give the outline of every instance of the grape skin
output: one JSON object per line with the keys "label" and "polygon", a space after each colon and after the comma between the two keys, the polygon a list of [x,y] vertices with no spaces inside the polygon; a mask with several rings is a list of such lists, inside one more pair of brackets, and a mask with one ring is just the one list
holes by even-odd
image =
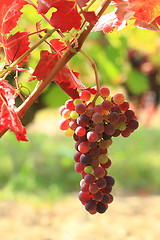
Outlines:
{"label": "grape skin", "polygon": [[107,209],[106,205],[100,202],[98,202],[97,207],[96,209],[98,213],[104,213]]}
{"label": "grape skin", "polygon": [[92,130],[93,131],[89,131],[87,134],[87,137],[88,141],[92,142],[96,142],[98,140],[98,136],[97,132]]}
{"label": "grape skin", "polygon": [[81,162],[77,162],[75,165],[75,171],[79,173],[82,173],[84,169],[85,165],[84,166]]}
{"label": "grape skin", "polygon": [[94,200],[91,200],[87,201],[85,205],[85,209],[90,212],[92,212],[96,210],[97,206],[96,201]]}
{"label": "grape skin", "polygon": [[91,97],[91,93],[87,90],[83,90],[80,94],[80,97],[81,101],[89,101]]}
{"label": "grape skin", "polygon": [[89,165],[90,164],[92,159],[90,155],[87,153],[85,154],[81,154],[80,158],[80,162],[85,165]]}
{"label": "grape skin", "polygon": [[77,119],[77,123],[79,126],[86,127],[89,123],[89,118],[88,117],[84,115],[80,115]]}
{"label": "grape skin", "polygon": [[93,184],[95,181],[95,176],[92,174],[87,174],[86,176],[85,174],[84,180],[86,184]]}
{"label": "grape skin", "polygon": [[88,152],[90,148],[88,142],[80,142],[78,145],[78,151],[82,153],[87,153]]}
{"label": "grape skin", "polygon": [[97,112],[95,113],[94,113],[92,117],[92,121],[97,124],[99,124],[103,122],[103,117],[101,113]]}
{"label": "grape skin", "polygon": [[96,201],[101,202],[103,198],[103,193],[100,191],[96,192],[98,193],[93,194],[93,199]]}
{"label": "grape skin", "polygon": [[105,87],[102,87],[100,90],[101,93],[103,97],[108,97],[110,95],[110,91],[109,88]]}
{"label": "grape skin", "polygon": [[67,130],[69,127],[69,120],[64,118],[65,119],[61,119],[59,123],[59,128],[62,130]]}
{"label": "grape skin", "polygon": [[79,105],[78,103],[75,107],[75,111],[79,114],[84,114],[86,109],[86,108],[81,102]]}

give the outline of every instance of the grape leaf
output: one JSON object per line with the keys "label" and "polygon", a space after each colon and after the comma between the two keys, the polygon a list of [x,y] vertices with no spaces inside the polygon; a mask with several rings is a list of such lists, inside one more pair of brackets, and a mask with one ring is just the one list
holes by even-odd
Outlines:
{"label": "grape leaf", "polygon": [[[75,73],[70,70],[68,66],[69,65],[65,65],[59,73],[53,79],[60,88],[67,93],[70,97],[74,99],[79,97],[79,95],[77,89],[77,88],[81,89],[85,89],[86,87],[77,79],[78,73]],[[44,80],[45,78],[56,64],[59,60],[61,56],[57,52],[53,53],[51,53],[46,50],[42,50],[40,54],[40,60],[34,71],[32,75],[37,77],[37,81]]]}
{"label": "grape leaf", "polygon": [[26,138],[26,129],[22,126],[21,122],[16,113],[14,103],[15,105],[15,99],[16,95],[15,93],[16,89],[9,84],[8,83],[6,80],[0,80],[0,131],[4,130],[5,129],[10,129],[12,132],[13,130],[18,141],[28,141]]}
{"label": "grape leaf", "polygon": [[81,24],[82,17],[80,15],[77,10],[77,5],[75,1],[73,0],[54,0],[56,1],[48,0],[38,0],[38,13],[43,13],[43,14],[47,13],[50,8],[53,7],[57,9],[57,11],[52,13],[52,15],[50,21],[53,27],[60,29],[62,32],[69,31],[73,28],[77,29],[76,30],[80,28]]}
{"label": "grape leaf", "polygon": [[12,0],[14,1],[8,0],[1,0],[0,3],[0,7],[1,11],[0,16],[0,44],[3,44],[3,41],[4,35],[10,33],[11,30],[16,27],[17,23],[18,20],[22,13],[21,11],[20,11],[27,2],[24,0]]}
{"label": "grape leaf", "polygon": [[127,8],[126,10],[127,4],[125,3],[119,3],[116,8],[112,12],[105,15],[101,16],[99,20],[94,27],[92,31],[98,31],[102,30],[104,33],[108,33],[113,31],[116,27],[117,29],[117,30],[121,29],[125,26],[129,16],[125,16],[127,12]]}
{"label": "grape leaf", "polygon": [[160,27],[159,29],[160,22],[159,24],[158,19],[157,17],[154,21],[149,24],[148,25],[145,21],[138,19],[137,18],[134,24],[136,27],[150,30],[155,31],[160,31]]}
{"label": "grape leaf", "polygon": [[[4,48],[6,56],[7,59],[9,63],[10,63],[16,60],[17,59],[29,49],[29,43],[30,45],[28,34],[27,32],[18,32],[13,35],[10,35],[8,39],[6,38],[5,37],[4,44]],[[28,56],[27,56],[17,65],[20,65],[24,63],[28,60]]]}
{"label": "grape leaf", "polygon": [[61,54],[62,54],[65,49],[66,51],[67,46],[66,48],[65,44],[58,39],[53,38],[55,39],[50,40],[50,44],[52,45],[54,50],[55,50]]}
{"label": "grape leaf", "polygon": [[108,14],[102,16],[96,24],[92,31],[98,31],[102,30],[104,33],[108,33],[113,31],[117,27],[117,31],[122,29],[127,25],[127,21],[131,19],[135,19],[135,26],[137,27],[144,28],[149,30],[160,31],[159,26],[160,6],[160,1],[158,0],[152,1],[154,0],[141,1],[143,0],[130,0],[126,1],[122,0],[117,0],[111,3],[116,5],[115,10]]}
{"label": "grape leaf", "polygon": [[129,0],[129,7],[131,11],[135,12],[134,15],[134,17],[142,20],[149,24],[155,20],[155,18],[159,17],[160,15],[160,1],[158,0]]}
{"label": "grape leaf", "polygon": [[89,0],[78,0],[76,1],[81,10],[81,12],[85,18],[86,21],[92,24],[96,23],[97,19],[98,20],[96,15],[94,11],[86,11],[83,9],[86,5],[88,1],[89,3]]}

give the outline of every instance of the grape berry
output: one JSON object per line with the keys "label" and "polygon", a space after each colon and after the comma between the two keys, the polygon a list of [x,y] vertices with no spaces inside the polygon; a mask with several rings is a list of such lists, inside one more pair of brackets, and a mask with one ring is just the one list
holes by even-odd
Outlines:
{"label": "grape berry", "polygon": [[60,115],[64,117],[59,123],[59,127],[67,137],[73,137],[76,142],[74,147],[77,151],[74,156],[75,164],[75,171],[82,174],[82,179],[80,183],[81,190],[78,195],[79,199],[86,209],[90,214],[103,213],[108,209],[108,205],[113,201],[113,196],[110,194],[115,183],[114,178],[108,175],[108,169],[111,165],[111,161],[108,157],[108,149],[112,142],[112,137],[117,137],[120,135],[127,138],[132,132],[138,128],[138,122],[133,110],[129,109],[129,103],[124,99],[124,95],[120,93],[115,94],[113,97],[110,97],[110,90],[106,87],[102,87],[100,90],[100,94],[103,99],[102,104],[95,105],[94,101],[90,101],[91,95],[90,90],[85,90],[81,91],[79,99],[72,100],[74,99],[67,100],[64,106],[60,107]]}

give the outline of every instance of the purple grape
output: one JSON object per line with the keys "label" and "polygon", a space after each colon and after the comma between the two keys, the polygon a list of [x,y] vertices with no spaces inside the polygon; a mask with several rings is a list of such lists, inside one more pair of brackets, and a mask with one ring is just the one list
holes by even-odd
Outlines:
{"label": "purple grape", "polygon": [[92,159],[90,155],[88,154],[90,153],[84,153],[86,154],[81,154],[80,158],[80,162],[85,165],[89,165],[90,164]]}
{"label": "purple grape", "polygon": [[110,199],[110,196],[108,194],[104,193],[103,196],[102,200],[100,201],[104,204],[105,204],[109,203]]}
{"label": "purple grape", "polygon": [[111,112],[108,116],[109,121],[112,123],[113,121],[113,123],[118,121],[119,119],[119,114],[116,112]]}
{"label": "purple grape", "polygon": [[138,121],[134,119],[133,119],[129,121],[127,126],[130,130],[134,130],[133,131],[137,129],[139,125]]}
{"label": "purple grape", "polygon": [[95,181],[95,176],[91,174],[86,174],[84,178],[85,183],[88,184],[93,184]]}
{"label": "purple grape", "polygon": [[105,134],[110,135],[114,134],[115,130],[112,124],[106,124],[105,127],[105,131],[104,129]]}
{"label": "purple grape", "polygon": [[91,200],[87,201],[85,205],[85,209],[90,212],[92,212],[96,210],[97,206],[96,201],[94,200]]}
{"label": "purple grape", "polygon": [[112,187],[115,183],[115,181],[113,177],[111,176],[106,176],[104,177],[107,183],[107,187]]}
{"label": "purple grape", "polygon": [[100,191],[96,192],[98,193],[93,194],[93,199],[96,201],[100,202],[103,198],[103,193]]}
{"label": "purple grape", "polygon": [[135,115],[134,111],[129,109],[129,110],[126,111],[125,114],[127,118],[127,120],[130,120],[134,118],[135,116]]}
{"label": "purple grape", "polygon": [[84,115],[80,115],[77,119],[77,124],[83,127],[86,127],[89,123],[89,118],[88,117]]}
{"label": "purple grape", "polygon": [[96,182],[98,187],[100,188],[104,188],[105,187],[107,183],[105,179],[103,178],[99,178],[99,180],[98,178]]}
{"label": "purple grape", "polygon": [[107,209],[106,205],[100,202],[98,202],[97,207],[97,209],[96,209],[98,213],[104,213]]}
{"label": "purple grape", "polygon": [[121,112],[121,108],[117,105],[115,105],[111,108],[111,112],[115,112],[120,113]]}

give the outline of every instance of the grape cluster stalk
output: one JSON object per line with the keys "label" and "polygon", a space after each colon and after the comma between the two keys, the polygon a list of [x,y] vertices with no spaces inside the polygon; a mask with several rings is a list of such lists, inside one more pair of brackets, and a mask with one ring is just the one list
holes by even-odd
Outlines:
{"label": "grape cluster stalk", "polygon": [[108,149],[112,143],[112,138],[120,136],[127,137],[138,128],[138,122],[134,111],[130,109],[129,103],[125,99],[123,93],[117,93],[111,97],[110,94],[110,90],[106,87],[102,87],[99,92],[99,94],[102,98],[101,104],[96,105],[95,100],[97,99],[97,95],[93,98],[90,90],[84,90],[80,92],[78,99],[71,99],[66,101],[64,106],[60,106],[59,113],[64,118],[60,120],[59,127],[67,137],[73,137],[76,142],[75,145],[76,152],[74,156],[75,164],[75,171],[82,174],[82,179],[80,183],[81,190],[78,195],[79,199],[86,209],[90,214],[103,213],[108,209],[108,205],[113,201],[113,197],[111,194],[112,188],[115,183],[114,177],[108,175],[108,169],[111,165],[111,161],[108,155]]}

